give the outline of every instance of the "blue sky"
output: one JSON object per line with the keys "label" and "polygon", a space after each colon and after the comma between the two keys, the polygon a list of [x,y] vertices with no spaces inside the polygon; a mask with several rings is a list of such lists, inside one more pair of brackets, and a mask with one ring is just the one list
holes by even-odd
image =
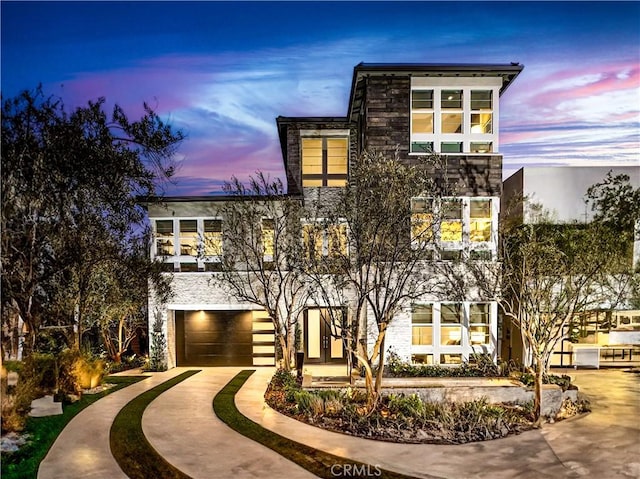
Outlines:
{"label": "blue sky", "polygon": [[218,191],[221,183],[234,175],[242,178],[258,170],[283,178],[282,161],[275,125],[275,116],[345,116],[353,68],[358,62],[495,63],[521,62],[526,68],[502,98],[500,117],[500,145],[506,177],[522,165],[580,164],[613,165],[640,163],[640,2],[248,2],[1,2],[1,94],[6,98],[42,83],[46,92],[61,96],[70,107],[104,95],[109,103],[119,103],[132,117],[140,113],[143,100],[189,135],[179,151],[177,184],[167,188],[167,194],[207,194]]}

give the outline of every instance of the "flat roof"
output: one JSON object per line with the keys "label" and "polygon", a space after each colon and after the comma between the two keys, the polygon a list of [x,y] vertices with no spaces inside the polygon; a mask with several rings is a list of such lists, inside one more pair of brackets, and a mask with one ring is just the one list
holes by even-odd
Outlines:
{"label": "flat roof", "polygon": [[502,77],[503,81],[500,91],[501,96],[524,68],[522,64],[515,62],[504,64],[442,63],[360,63],[354,67],[347,117],[353,118],[353,113],[358,111],[362,96],[356,94],[360,80],[366,76],[379,75],[389,75],[400,74],[421,77]]}

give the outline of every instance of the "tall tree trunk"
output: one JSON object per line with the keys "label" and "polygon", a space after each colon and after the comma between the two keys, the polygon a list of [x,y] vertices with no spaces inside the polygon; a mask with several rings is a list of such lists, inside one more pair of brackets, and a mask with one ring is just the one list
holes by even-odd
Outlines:
{"label": "tall tree trunk", "polygon": [[535,376],[534,399],[534,427],[539,428],[542,424],[542,417],[541,413],[542,403],[543,374],[544,373],[543,362],[542,357],[537,353],[535,358],[536,364]]}
{"label": "tall tree trunk", "polygon": [[383,380],[384,360],[385,349],[386,331],[382,331],[382,337],[380,343],[378,369],[376,376],[375,388],[376,396],[379,396],[381,389]]}

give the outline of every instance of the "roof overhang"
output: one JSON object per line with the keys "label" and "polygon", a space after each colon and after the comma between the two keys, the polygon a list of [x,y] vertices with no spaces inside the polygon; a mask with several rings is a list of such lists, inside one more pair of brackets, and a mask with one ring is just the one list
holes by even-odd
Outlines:
{"label": "roof overhang", "polygon": [[371,76],[389,76],[440,77],[502,77],[501,96],[523,69],[524,65],[518,63],[500,64],[395,64],[373,63],[360,63],[354,67],[353,77],[347,115],[350,120],[354,120],[354,116],[359,111],[363,98],[363,93],[359,87],[363,78]]}

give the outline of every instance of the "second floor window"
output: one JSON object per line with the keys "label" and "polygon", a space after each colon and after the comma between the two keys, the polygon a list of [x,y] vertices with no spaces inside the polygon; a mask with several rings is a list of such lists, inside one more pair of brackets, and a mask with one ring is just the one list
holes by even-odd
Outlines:
{"label": "second floor window", "polygon": [[440,237],[441,241],[452,242],[457,242],[462,241],[462,201],[453,199],[455,200],[444,200],[442,203],[440,233]]}
{"label": "second floor window", "polygon": [[213,219],[211,220],[204,220],[204,256],[220,256],[222,253],[222,220]]}
{"label": "second floor window", "polygon": [[423,243],[431,241],[433,236],[433,225],[432,200],[429,198],[412,198],[411,203],[411,235],[412,243]]}
{"label": "second floor window", "polygon": [[346,224],[331,225],[325,228],[317,224],[304,224],[302,229],[303,235],[303,242],[306,254],[308,259],[319,259],[323,257],[336,258],[347,256],[347,233]]}
{"label": "second floor window", "polygon": [[180,235],[179,239],[180,249],[180,255],[186,256],[184,255],[196,256],[197,254],[198,239],[197,224],[197,220],[180,220],[179,224],[180,226]]}
{"label": "second floor window", "polygon": [[470,202],[470,240],[473,242],[487,242],[491,240],[492,213],[491,208],[491,200],[487,199],[478,200],[472,199]]}
{"label": "second floor window", "polygon": [[341,138],[323,137],[321,138],[302,138],[302,183],[303,187],[314,187],[319,186],[338,187],[347,185],[348,173],[348,138]]}
{"label": "second floor window", "polygon": [[262,231],[262,241],[263,253],[266,261],[272,261],[274,254],[275,232],[275,223],[273,219],[263,218],[261,223]]}
{"label": "second floor window", "polygon": [[156,223],[156,240],[157,256],[174,256],[174,239],[173,220],[158,220]]}

